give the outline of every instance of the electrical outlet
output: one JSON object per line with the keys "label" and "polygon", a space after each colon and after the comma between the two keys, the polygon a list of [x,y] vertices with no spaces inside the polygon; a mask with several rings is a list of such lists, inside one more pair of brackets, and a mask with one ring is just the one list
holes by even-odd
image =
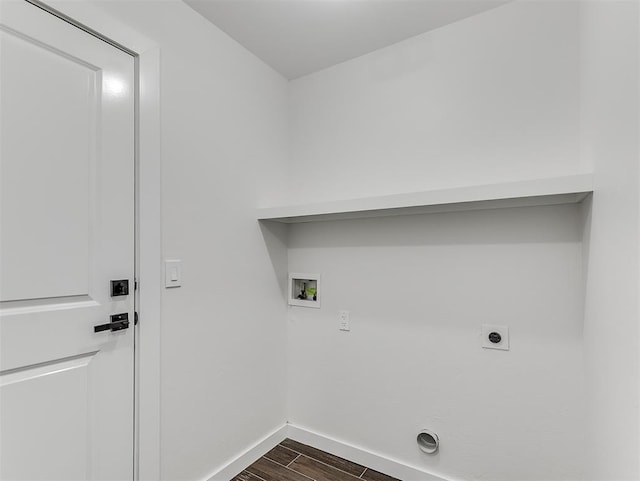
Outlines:
{"label": "electrical outlet", "polygon": [[488,349],[509,350],[509,331],[508,326],[483,324],[481,337],[482,347]]}
{"label": "electrical outlet", "polygon": [[346,310],[342,310],[338,312],[339,324],[339,329],[342,331],[350,331],[350,312]]}

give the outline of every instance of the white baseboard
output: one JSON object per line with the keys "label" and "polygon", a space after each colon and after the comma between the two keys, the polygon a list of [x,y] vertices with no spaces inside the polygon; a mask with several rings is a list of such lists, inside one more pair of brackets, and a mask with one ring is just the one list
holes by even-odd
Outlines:
{"label": "white baseboard", "polygon": [[444,478],[425,471],[416,467],[410,466],[390,458],[335,439],[325,435],[304,428],[289,424],[288,427],[288,437],[294,440],[317,448],[335,455],[363,465],[375,470],[404,481],[448,481]]}
{"label": "white baseboard", "polygon": [[207,478],[207,481],[230,481],[230,480],[281,442],[288,436],[288,425],[285,424],[268,435],[241,454],[234,458]]}
{"label": "white baseboard", "polygon": [[287,438],[315,447],[319,449],[397,478],[404,481],[452,481],[445,478],[387,457],[333,438],[329,436],[304,428],[290,424],[285,424],[268,435],[241,454],[231,460],[208,477],[206,481],[229,481],[274,447]]}

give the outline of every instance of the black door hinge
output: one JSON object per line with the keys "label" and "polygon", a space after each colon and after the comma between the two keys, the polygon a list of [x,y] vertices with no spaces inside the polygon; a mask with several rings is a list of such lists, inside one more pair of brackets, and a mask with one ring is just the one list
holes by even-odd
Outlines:
{"label": "black door hinge", "polygon": [[138,323],[139,319],[138,314],[137,312],[134,312],[134,326],[139,324]]}

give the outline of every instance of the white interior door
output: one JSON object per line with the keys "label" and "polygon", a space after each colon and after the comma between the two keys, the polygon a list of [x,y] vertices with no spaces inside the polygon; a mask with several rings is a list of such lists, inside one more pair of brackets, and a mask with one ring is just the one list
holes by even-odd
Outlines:
{"label": "white interior door", "polygon": [[[23,0],[0,0],[0,480],[27,480],[129,480],[133,479],[134,237],[134,59],[118,49]],[[130,329],[94,331],[94,326],[109,323],[114,314],[128,314]],[[129,280],[129,295],[112,296],[110,280]],[[125,327],[126,323],[116,323],[109,327]]]}

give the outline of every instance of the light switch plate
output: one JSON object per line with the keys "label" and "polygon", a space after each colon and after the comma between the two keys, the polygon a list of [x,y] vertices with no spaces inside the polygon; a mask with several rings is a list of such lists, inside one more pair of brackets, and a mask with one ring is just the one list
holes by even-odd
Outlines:
{"label": "light switch plate", "polygon": [[342,310],[338,312],[339,324],[339,329],[342,331],[350,331],[350,312],[347,310]]}
{"label": "light switch plate", "polygon": [[[510,349],[509,342],[509,331],[508,326],[500,325],[483,324],[482,327],[481,339],[482,347],[487,349],[508,350]],[[500,341],[498,342],[492,342],[489,337],[491,337],[495,340],[499,335]],[[491,334],[495,332],[498,336],[491,336]]]}
{"label": "light switch plate", "polygon": [[181,287],[181,260],[165,260],[165,288]]}

